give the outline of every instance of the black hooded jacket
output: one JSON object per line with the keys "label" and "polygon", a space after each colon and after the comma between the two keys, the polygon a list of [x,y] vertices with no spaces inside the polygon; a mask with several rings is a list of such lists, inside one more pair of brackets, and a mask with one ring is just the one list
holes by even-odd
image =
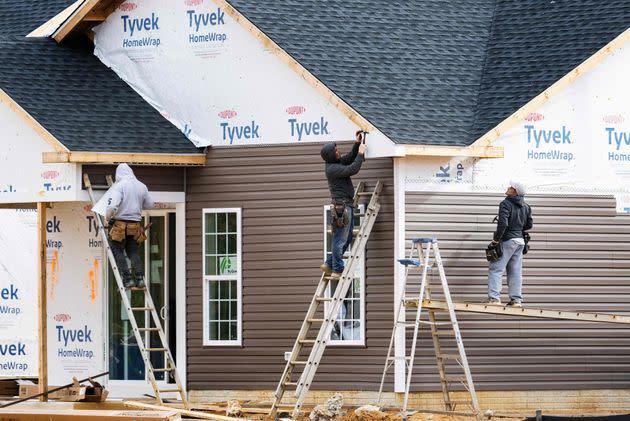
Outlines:
{"label": "black hooded jacket", "polygon": [[332,143],[324,145],[321,151],[321,157],[326,162],[325,167],[325,171],[332,199],[337,200],[342,200],[347,203],[352,203],[354,195],[354,188],[350,177],[359,171],[364,160],[363,156],[358,154],[359,144],[355,143],[351,151],[337,159],[335,153],[336,144]]}
{"label": "black hooded jacket", "polygon": [[533,223],[530,206],[525,203],[523,196],[508,196],[500,203],[497,227],[493,237],[494,241],[503,241],[515,238],[523,238],[523,232],[532,228]]}

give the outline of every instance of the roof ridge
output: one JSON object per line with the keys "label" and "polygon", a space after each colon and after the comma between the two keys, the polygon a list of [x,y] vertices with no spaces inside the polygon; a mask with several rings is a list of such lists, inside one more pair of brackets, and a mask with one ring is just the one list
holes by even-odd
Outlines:
{"label": "roof ridge", "polygon": [[[494,0],[494,7],[490,24],[490,28],[486,42],[486,46],[484,50],[484,55],[482,63],[478,89],[476,91],[476,96],[474,110],[474,116],[469,134],[471,136],[475,136],[475,130],[479,117],[479,105],[484,78],[486,72],[486,68],[488,60],[488,51],[495,29],[496,16],[498,5],[500,0]],[[469,144],[477,140],[473,138],[472,140],[467,140],[465,144]]]}

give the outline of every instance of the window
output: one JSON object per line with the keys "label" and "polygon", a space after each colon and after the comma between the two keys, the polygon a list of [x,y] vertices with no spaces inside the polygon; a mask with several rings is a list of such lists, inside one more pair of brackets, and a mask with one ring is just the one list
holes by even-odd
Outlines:
{"label": "window", "polygon": [[[364,309],[365,297],[364,293],[365,265],[365,256],[362,252],[361,259],[355,272],[355,278],[353,284],[347,294],[332,331],[329,345],[364,345],[365,315]],[[330,205],[324,207],[324,227],[325,237],[324,258],[328,257],[330,253],[332,241],[332,231],[329,223],[330,219]],[[326,295],[330,296],[334,293],[338,281],[331,281]],[[355,235],[359,228],[362,218],[354,216],[354,227]],[[359,205],[360,212],[363,213],[364,205]],[[328,311],[328,303],[326,303],[326,311]],[[346,264],[348,259],[343,259]],[[351,249],[352,244],[347,252]]]}
{"label": "window", "polygon": [[204,209],[202,226],[203,232],[202,244],[203,256],[203,296],[204,330],[203,339],[204,345],[241,345],[241,281],[242,277],[241,260],[241,209]]}

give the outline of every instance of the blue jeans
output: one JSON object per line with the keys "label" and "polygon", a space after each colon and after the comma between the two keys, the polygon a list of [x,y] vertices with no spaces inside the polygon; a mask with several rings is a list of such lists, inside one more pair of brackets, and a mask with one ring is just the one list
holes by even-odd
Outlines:
{"label": "blue jeans", "polygon": [[353,214],[353,207],[350,205],[346,205],[349,217],[349,223],[346,227],[340,228],[333,225],[331,253],[326,260],[326,264],[335,272],[342,273],[344,269],[343,256],[351,243],[352,242],[354,221]]}
{"label": "blue jeans", "polygon": [[522,271],[523,245],[517,243],[515,238],[500,243],[503,255],[498,261],[491,262],[489,266],[488,285],[488,297],[496,299],[500,299],[502,284],[502,274],[507,267],[507,278],[509,298],[521,303],[522,299]]}

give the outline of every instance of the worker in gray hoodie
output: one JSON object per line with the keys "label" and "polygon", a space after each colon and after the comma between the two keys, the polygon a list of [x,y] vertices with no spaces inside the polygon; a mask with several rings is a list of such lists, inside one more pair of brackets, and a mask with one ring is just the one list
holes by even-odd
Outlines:
{"label": "worker in gray hoodie", "polygon": [[366,147],[363,141],[365,134],[361,131],[357,131],[355,142],[351,151],[342,156],[335,143],[328,143],[321,148],[321,156],[325,163],[325,171],[332,200],[331,212],[332,216],[332,238],[331,253],[320,267],[323,272],[335,278],[339,278],[344,269],[343,255],[351,243],[353,234],[353,209],[354,188],[350,177],[358,173],[364,160]]}
{"label": "worker in gray hoodie", "polygon": [[[109,190],[110,197],[107,202],[106,213],[106,218],[109,222],[110,229],[109,234],[111,249],[122,277],[125,288],[145,288],[143,267],[138,252],[138,245],[146,239],[141,222],[142,217],[141,213],[143,209],[149,209],[153,207],[154,203],[150,196],[146,185],[138,181],[129,165],[124,163],[119,165],[116,170],[115,182]],[[132,274],[125,256],[125,251],[131,263]]]}
{"label": "worker in gray hoodie", "polygon": [[507,268],[507,278],[509,298],[508,307],[522,307],[522,261],[525,247],[524,232],[532,228],[533,224],[531,208],[524,200],[526,189],[525,184],[513,180],[505,193],[506,197],[500,204],[496,231],[494,232],[492,244],[501,248],[501,257],[497,260],[490,263],[488,279],[488,296],[482,303],[492,305],[501,305],[500,297],[503,273]]}

